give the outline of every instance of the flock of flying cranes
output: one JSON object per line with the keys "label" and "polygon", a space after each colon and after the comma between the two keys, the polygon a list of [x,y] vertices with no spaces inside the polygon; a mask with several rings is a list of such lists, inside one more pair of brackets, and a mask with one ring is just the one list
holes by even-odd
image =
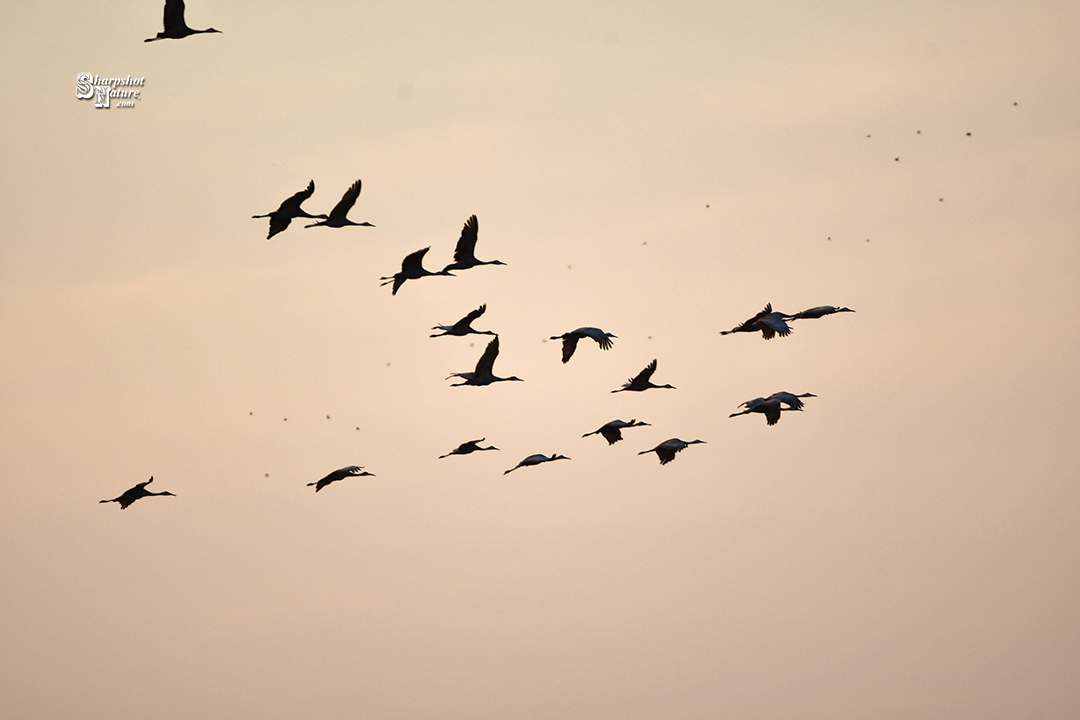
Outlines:
{"label": "flock of flying cranes", "polygon": [[[351,226],[375,227],[370,223],[352,221],[347,217],[361,193],[361,182],[358,178],[328,214],[311,215],[301,207],[315,192],[313,180],[301,191],[284,200],[275,211],[251,217],[269,219],[268,240],[287,229],[295,218],[317,220],[304,228],[320,227],[340,228]],[[403,259],[400,272],[381,278],[383,285],[392,284],[391,294],[396,294],[405,281],[430,276],[452,276],[452,270],[464,270],[483,265],[506,265],[499,260],[481,261],[474,256],[479,227],[476,215],[472,215],[465,223],[455,249],[454,262],[435,273],[424,268],[422,261],[430,246],[414,252]],[[446,379],[456,378],[462,381],[450,386],[484,386],[503,381],[522,381],[516,376],[500,377],[493,374],[493,365],[499,353],[499,336],[491,330],[475,330],[471,324],[486,312],[486,303],[451,325],[437,325],[431,329],[442,331],[429,337],[462,336],[470,334],[493,335],[472,372],[451,373]],[[720,331],[721,335],[760,332],[765,340],[791,335],[790,323],[802,319],[815,319],[841,312],[855,312],[847,307],[818,306],[793,314],[774,311],[769,303],[763,310],[730,330]],[[776,425],[783,411],[803,411],[803,398],[817,397],[810,393],[777,392],[767,397],[759,397],[740,404],[741,410],[728,417],[757,413],[763,414],[769,426]],[[145,42],[161,39],[177,39],[200,33],[221,32],[215,29],[191,30],[184,22],[184,0],[165,0],[164,30]],[[562,362],[567,363],[575,353],[579,340],[587,338],[596,342],[602,350],[609,350],[617,336],[595,327],[582,327],[549,339],[562,341]],[[639,373],[611,392],[640,392],[650,389],[676,389],[671,385],[651,382],[658,363],[655,358]],[[671,462],[679,452],[693,444],[702,444],[706,441],[671,438],[650,449],[641,451],[639,455],[655,452],[661,465]],[[123,510],[145,496],[176,496],[169,491],[155,492],[146,489],[153,480],[152,475],[149,480],[136,485],[115,498],[99,501],[103,503],[117,502]],[[632,418],[629,422],[616,419],[581,437],[599,434],[611,445],[622,440],[623,429],[650,425]],[[334,471],[309,484],[318,492],[330,484],[349,477],[374,476],[361,466],[351,465]],[[571,458],[554,453],[529,455],[503,475],[520,468]],[[498,449],[494,446],[480,447],[485,438],[464,442],[440,458]]]}

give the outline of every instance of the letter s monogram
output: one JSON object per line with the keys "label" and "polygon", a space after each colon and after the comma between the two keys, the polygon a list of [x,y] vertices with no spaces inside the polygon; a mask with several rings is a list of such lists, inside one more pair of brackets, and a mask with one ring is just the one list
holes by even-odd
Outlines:
{"label": "letter s monogram", "polygon": [[93,77],[92,73],[80,73],[77,77],[77,86],[76,97],[79,99],[88,99],[94,97],[94,90],[92,85]]}

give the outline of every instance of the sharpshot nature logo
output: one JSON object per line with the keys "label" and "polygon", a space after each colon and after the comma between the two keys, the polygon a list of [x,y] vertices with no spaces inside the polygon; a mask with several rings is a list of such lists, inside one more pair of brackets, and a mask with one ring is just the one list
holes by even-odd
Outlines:
{"label": "sharpshot nature logo", "polygon": [[140,89],[131,89],[132,87],[141,88],[145,81],[145,77],[135,78],[129,75],[123,78],[103,78],[91,73],[83,72],[76,77],[76,97],[81,100],[86,100],[97,97],[93,107],[106,109],[110,108],[110,101],[115,100],[115,106],[131,108],[135,106],[134,100],[140,100]]}

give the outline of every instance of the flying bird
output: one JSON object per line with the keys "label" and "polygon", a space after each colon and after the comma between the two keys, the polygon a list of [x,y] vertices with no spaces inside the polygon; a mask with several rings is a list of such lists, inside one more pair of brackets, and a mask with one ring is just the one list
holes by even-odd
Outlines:
{"label": "flying bird", "polygon": [[461,379],[465,382],[451,384],[452,387],[465,385],[482,386],[501,381],[522,381],[519,377],[513,376],[504,378],[493,375],[493,364],[499,352],[499,338],[497,334],[490,342],[478,362],[473,372],[453,373],[445,379],[456,377]]}
{"label": "flying bird", "polygon": [[486,312],[486,304],[482,304],[477,310],[472,311],[452,325],[436,325],[431,329],[442,330],[443,332],[430,335],[430,337],[438,337],[447,335],[462,336],[469,334],[482,334],[495,335],[494,331],[479,331],[472,328],[471,323]]}
{"label": "flying bird", "polygon": [[278,209],[268,214],[251,216],[253,219],[262,218],[269,218],[269,232],[267,236],[267,240],[286,229],[294,218],[303,217],[315,219],[327,219],[327,214],[312,215],[301,209],[301,204],[313,194],[315,187],[312,179],[305,190],[296,193],[281,203]]}
{"label": "flying bird", "polygon": [[345,467],[334,471],[317,481],[307,484],[307,486],[315,486],[315,492],[317,492],[326,486],[332,483],[348,477],[357,476],[374,476],[373,474],[362,470],[362,466],[353,466]]}
{"label": "flying bird", "polygon": [[637,375],[629,380],[620,388],[610,392],[631,391],[643,391],[650,388],[662,388],[675,389],[673,385],[668,384],[662,385],[656,385],[651,382],[651,377],[655,371],[657,366],[657,361],[655,358],[650,364]]}
{"label": "flying bird", "polygon": [[165,0],[163,21],[164,29],[154,37],[145,39],[145,43],[162,39],[180,39],[194,34],[207,33],[220,33],[221,31],[211,28],[200,30],[191,29],[186,25],[184,17],[185,5],[183,0]]}
{"label": "flying bird", "polygon": [[745,407],[743,411],[732,414],[728,417],[735,417],[741,415],[749,414],[754,412],[764,414],[767,420],[767,424],[771,426],[778,422],[782,411],[801,411],[804,405],[801,398],[806,397],[817,397],[809,393],[797,395],[787,392],[777,392],[766,398],[760,397],[740,404],[739,407]]}
{"label": "flying bird", "polygon": [[517,464],[514,468],[504,471],[504,475],[509,473],[521,467],[534,466],[543,463],[563,459],[571,459],[567,457],[557,454],[550,455],[550,457],[542,454],[535,454],[525,458]]}
{"label": "flying bird", "polygon": [[454,262],[446,266],[443,270],[462,270],[485,264],[500,265],[506,265],[500,260],[481,261],[476,258],[474,253],[478,235],[478,221],[476,215],[472,215],[464,224],[461,235],[456,245],[454,256]]}
{"label": "flying bird", "polygon": [[617,419],[605,424],[598,429],[592,432],[584,434],[583,438],[596,434],[600,434],[607,440],[610,445],[622,440],[621,430],[625,428],[644,426],[649,426],[649,423],[642,422],[638,422],[634,419],[628,422]]}
{"label": "flying bird", "polygon": [[677,453],[692,444],[704,444],[705,441],[698,440],[686,441],[676,438],[672,438],[661,443],[654,448],[637,453],[640,455],[652,452],[656,453],[662,466],[672,461]]}
{"label": "flying bird", "polygon": [[816,319],[824,316],[841,312],[856,312],[849,308],[826,305],[812,308],[790,315],[783,316],[788,320],[807,319]]}
{"label": "flying bird", "polygon": [[476,451],[499,450],[499,448],[493,446],[485,447],[480,447],[478,443],[485,441],[485,437],[480,439],[468,441],[461,444],[447,454],[439,456],[439,460],[454,455],[464,455],[472,453]]}
{"label": "flying bird", "polygon": [[773,311],[770,303],[759,313],[730,330],[720,332],[721,335],[743,332],[754,332],[761,331],[764,339],[772,339],[776,334],[783,338],[790,334],[791,330],[785,321],[786,315],[782,313]]}
{"label": "flying bird", "polygon": [[136,501],[144,497],[153,496],[176,496],[172,493],[167,491],[159,492],[148,491],[145,487],[155,479],[151,476],[149,480],[138,484],[126,491],[116,498],[108,500],[101,500],[100,503],[116,502],[120,505],[121,509],[125,509]]}
{"label": "flying bird", "polygon": [[361,191],[361,181],[359,178],[343,195],[341,199],[334,207],[326,219],[304,227],[306,228],[321,226],[339,228],[347,226],[356,226],[375,227],[367,222],[358,223],[350,220],[346,217],[356,202]]}
{"label": "flying bird", "polygon": [[381,286],[393,283],[392,294],[395,294],[405,281],[411,279],[418,279],[426,276],[443,275],[454,276],[446,270],[435,272],[428,271],[422,265],[424,255],[429,251],[430,246],[407,255],[402,262],[401,271],[389,277],[381,277]]}
{"label": "flying bird", "polygon": [[612,346],[611,338],[617,337],[598,328],[592,327],[582,327],[559,336],[553,336],[549,339],[555,340],[562,339],[562,362],[567,363],[574,353],[579,339],[587,337],[596,341],[603,350],[609,350]]}

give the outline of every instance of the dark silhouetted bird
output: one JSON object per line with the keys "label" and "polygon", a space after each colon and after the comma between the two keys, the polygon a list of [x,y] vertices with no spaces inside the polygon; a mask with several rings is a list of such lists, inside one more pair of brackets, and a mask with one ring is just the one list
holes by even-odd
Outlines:
{"label": "dark silhouetted bird", "polygon": [[466,455],[477,451],[498,450],[500,449],[494,446],[484,447],[480,447],[479,443],[484,441],[485,437],[477,440],[472,440],[461,444],[447,454],[439,456],[439,460],[453,455]]}
{"label": "dark silhouetted bird", "polygon": [[542,454],[535,454],[525,458],[517,464],[514,468],[504,471],[504,475],[518,468],[532,466],[547,462],[563,459],[571,459],[558,454],[554,454],[550,457]]}
{"label": "dark silhouetted bird", "polygon": [[783,316],[788,320],[807,319],[814,319],[823,317],[823,316],[841,312],[856,312],[846,307],[838,307],[825,305],[812,308],[790,315]]}
{"label": "dark silhouetted bird", "polygon": [[203,30],[193,30],[186,25],[184,17],[185,7],[184,0],[166,0],[164,6],[163,31],[158,33],[154,38],[146,38],[145,42],[149,42],[162,39],[180,39],[194,34],[209,33],[220,33],[221,31],[211,28]]}
{"label": "dark silhouetted bird", "polygon": [[393,283],[392,294],[395,294],[405,281],[411,279],[417,279],[427,276],[442,275],[453,276],[446,270],[435,272],[427,271],[422,265],[423,257],[431,248],[427,247],[407,255],[402,262],[401,271],[389,277],[381,277],[381,286]]}
{"label": "dark silhouetted bird", "polygon": [[443,332],[430,335],[430,337],[438,337],[447,335],[462,336],[469,334],[480,334],[495,335],[494,331],[479,331],[472,328],[471,323],[485,313],[486,309],[486,303],[464,317],[452,325],[436,325],[431,329],[442,330]]}
{"label": "dark silhouetted bird", "polygon": [[339,228],[347,226],[356,226],[375,227],[367,222],[358,223],[350,220],[346,217],[356,202],[361,191],[361,182],[359,178],[343,195],[341,199],[334,207],[325,220],[310,225],[306,225],[305,228],[320,226]]}
{"label": "dark silhouetted bird", "polygon": [[146,490],[146,486],[154,480],[152,475],[149,480],[138,484],[126,491],[116,498],[108,500],[101,500],[100,503],[116,502],[120,505],[121,509],[125,509],[130,505],[139,499],[150,496],[176,496],[172,493],[167,491],[159,492],[154,492]]}
{"label": "dark silhouetted bird", "polygon": [[458,377],[465,382],[452,384],[452,387],[467,385],[482,386],[501,381],[521,381],[519,377],[513,376],[504,378],[493,375],[493,364],[499,352],[499,338],[497,334],[490,342],[478,362],[473,372],[453,373],[446,378]]}
{"label": "dark silhouetted bird", "polygon": [[584,434],[583,438],[596,434],[600,434],[607,440],[610,445],[622,440],[621,430],[625,428],[644,426],[649,426],[649,423],[642,422],[638,422],[634,419],[628,422],[617,419],[607,423],[598,429],[592,432]]}
{"label": "dark silhouetted bird", "polygon": [[739,407],[745,407],[743,411],[732,414],[728,417],[732,417],[757,412],[765,415],[768,425],[775,425],[779,420],[782,411],[801,411],[804,405],[801,398],[806,397],[817,397],[809,393],[798,395],[787,392],[777,392],[766,398],[760,397],[740,404]]}
{"label": "dark silhouetted bird", "polygon": [[506,265],[499,260],[481,261],[476,258],[474,253],[478,235],[478,221],[476,215],[472,215],[465,223],[460,237],[456,245],[454,256],[454,262],[445,267],[443,271],[468,269],[480,265],[490,264],[495,265]]}
{"label": "dark silhouetted bird", "polygon": [[267,236],[268,240],[277,234],[285,230],[290,224],[292,219],[302,217],[316,219],[326,219],[328,215],[312,215],[301,209],[301,204],[313,194],[315,187],[312,179],[305,190],[296,193],[281,203],[278,209],[268,214],[252,216],[253,219],[262,218],[269,218],[269,232]]}
{"label": "dark silhouetted bird", "polygon": [[639,452],[638,455],[656,452],[662,466],[672,461],[677,453],[692,444],[704,444],[704,441],[698,440],[686,441],[676,438],[672,438],[661,443],[654,448]]}
{"label": "dark silhouetted bird", "polygon": [[771,303],[766,305],[764,309],[756,315],[730,330],[719,332],[723,335],[741,332],[754,332],[761,331],[764,339],[772,339],[776,334],[783,338],[790,334],[791,330],[785,321],[786,314],[772,311]]}
{"label": "dark silhouetted bird", "polygon": [[620,388],[610,392],[631,391],[643,391],[650,388],[662,388],[675,389],[673,385],[668,384],[662,385],[652,384],[651,377],[657,368],[657,361],[655,358],[648,366],[637,375],[629,380]]}
{"label": "dark silhouetted bird", "polygon": [[315,486],[315,492],[317,492],[326,486],[332,483],[348,477],[359,476],[374,476],[373,474],[362,470],[362,466],[353,466],[345,467],[334,471],[317,481],[307,484],[307,486]]}
{"label": "dark silhouetted bird", "polygon": [[559,336],[553,336],[549,339],[555,340],[562,339],[562,362],[567,363],[574,353],[579,339],[587,337],[596,341],[603,350],[609,350],[612,346],[611,338],[617,337],[598,328],[592,327],[582,327]]}

